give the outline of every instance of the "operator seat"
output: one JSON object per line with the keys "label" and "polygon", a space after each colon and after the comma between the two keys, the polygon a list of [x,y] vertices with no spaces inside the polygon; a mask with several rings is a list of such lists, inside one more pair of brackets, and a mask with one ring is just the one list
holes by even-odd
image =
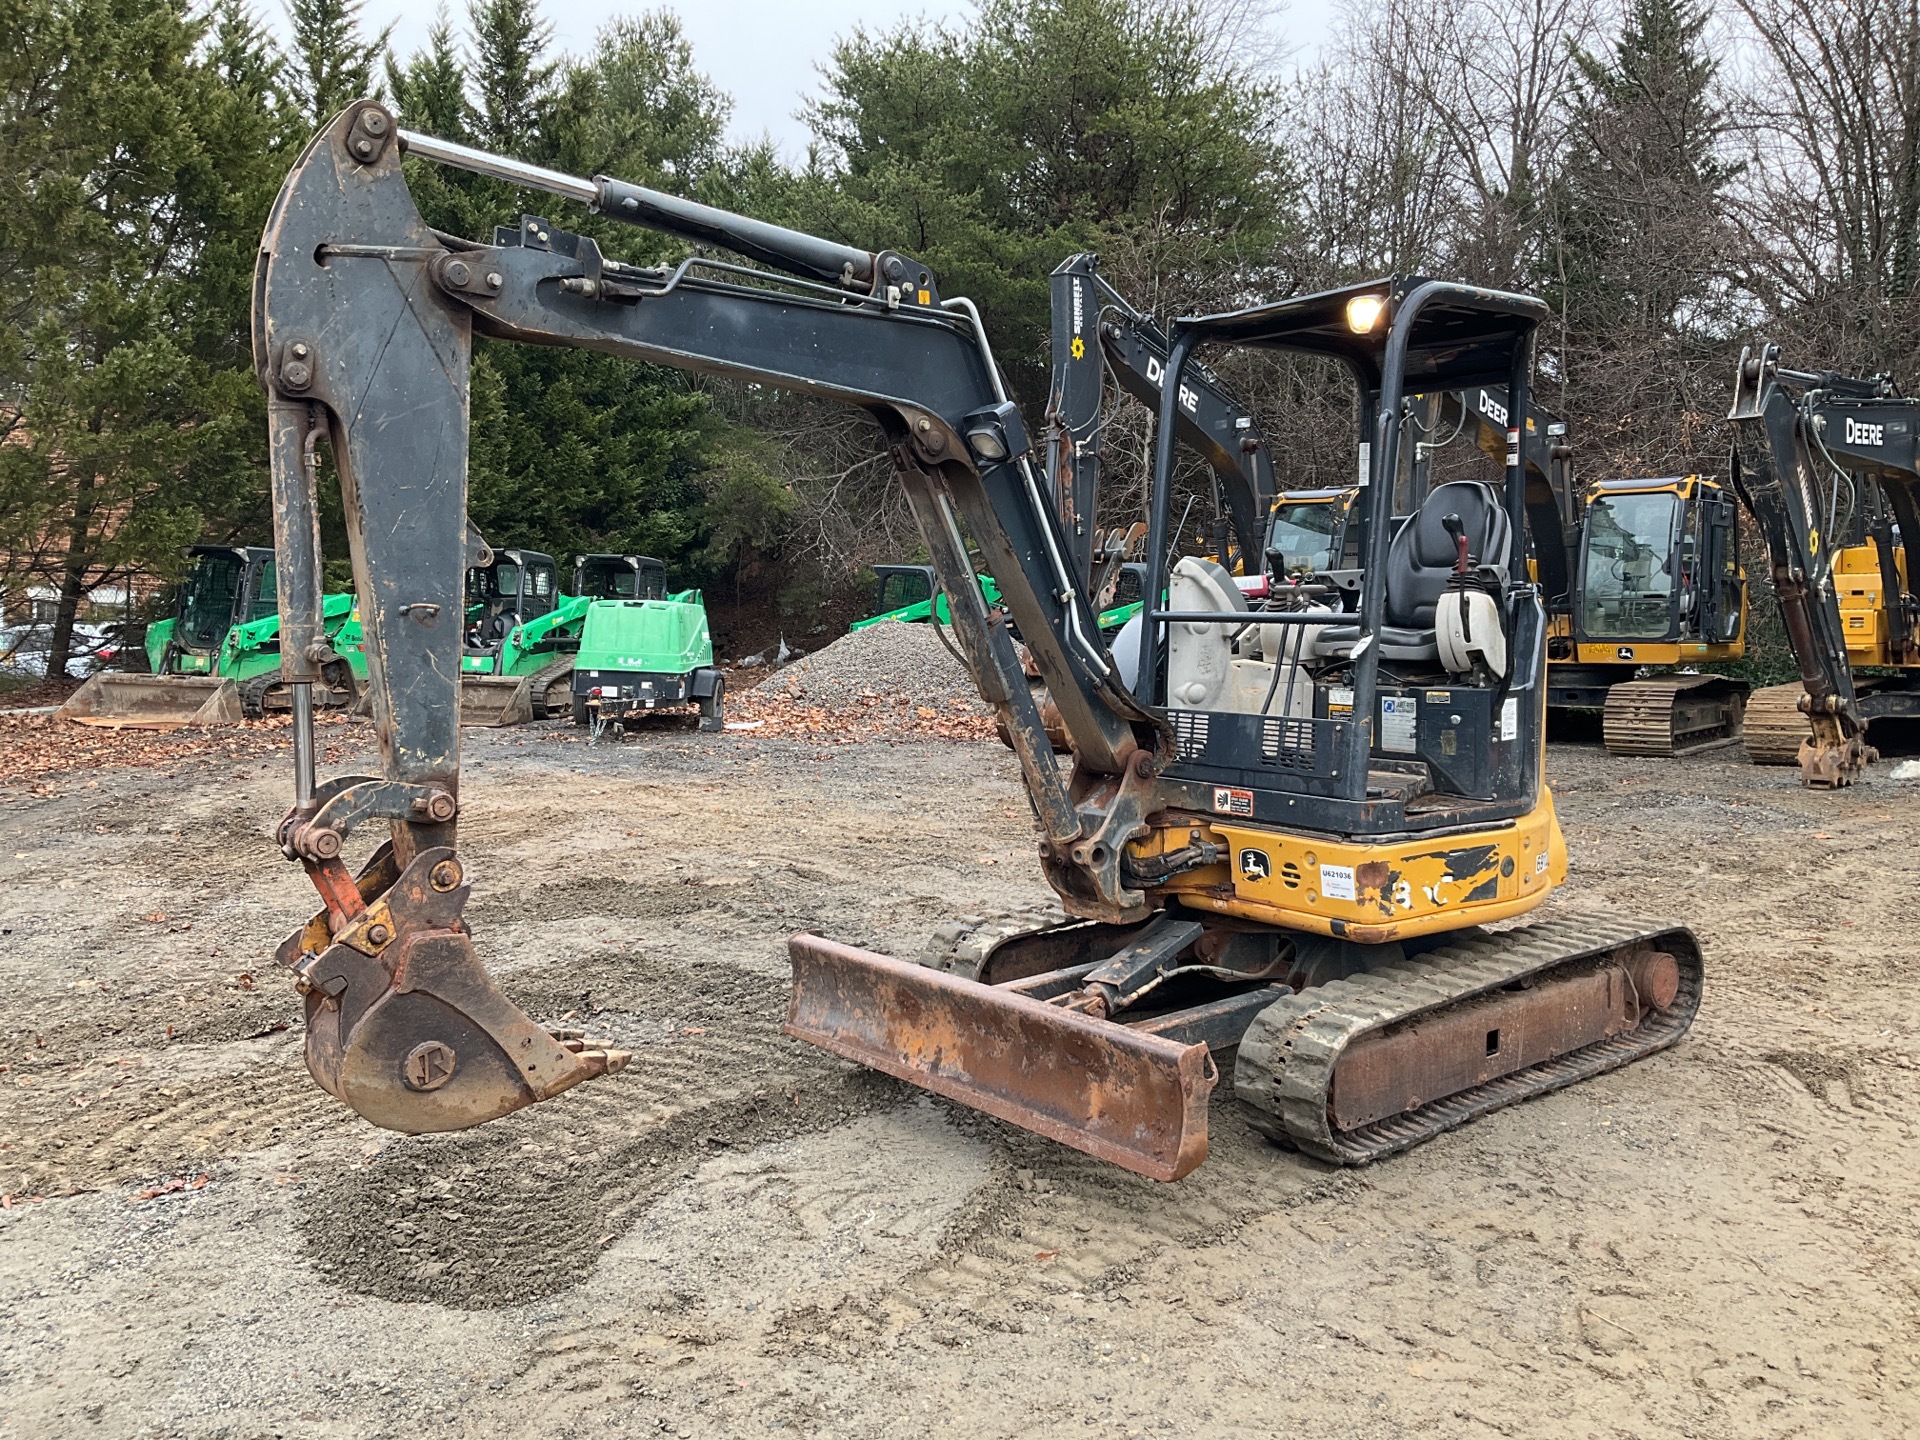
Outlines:
{"label": "operator seat", "polygon": [[[1393,536],[1388,553],[1385,616],[1377,641],[1384,659],[1415,663],[1441,663],[1436,627],[1436,609],[1458,559],[1455,541],[1445,528],[1445,516],[1457,515],[1465,530],[1473,563],[1506,574],[1512,542],[1510,521],[1494,489],[1483,481],[1451,481],[1432,489],[1415,514]],[[1324,629],[1315,644],[1316,656],[1347,659],[1361,638],[1360,626],[1341,626]]]}
{"label": "operator seat", "polygon": [[495,647],[503,643],[514,622],[514,616],[508,611],[498,611],[484,617],[478,627],[477,638],[481,647],[486,648]]}

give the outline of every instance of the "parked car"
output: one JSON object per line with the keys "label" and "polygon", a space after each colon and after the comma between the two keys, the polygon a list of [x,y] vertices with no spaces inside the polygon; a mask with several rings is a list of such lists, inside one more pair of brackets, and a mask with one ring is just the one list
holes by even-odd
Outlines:
{"label": "parked car", "polygon": [[[50,621],[33,624],[0,627],[0,675],[36,679],[45,676],[53,627]],[[75,623],[66,672],[70,678],[84,678],[109,667],[119,649],[118,626]]]}

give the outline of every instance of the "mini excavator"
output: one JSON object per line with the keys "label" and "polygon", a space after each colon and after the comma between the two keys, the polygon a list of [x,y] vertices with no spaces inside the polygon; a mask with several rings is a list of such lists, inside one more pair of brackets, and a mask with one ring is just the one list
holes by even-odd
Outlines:
{"label": "mini excavator", "polygon": [[[874,415],[936,568],[969,669],[1011,737],[1038,828],[1038,860],[1062,913],[947,928],[919,964],[796,935],[787,1033],[1157,1180],[1182,1177],[1206,1156],[1209,1096],[1226,1073],[1257,1126],[1297,1149],[1344,1164],[1386,1156],[1487,1112],[1652,1054],[1685,1033],[1701,995],[1701,951],[1685,927],[1569,916],[1493,933],[1482,927],[1533,911],[1564,880],[1567,857],[1542,773],[1546,615],[1517,540],[1524,497],[1515,428],[1504,484],[1442,484],[1394,531],[1390,495],[1412,394],[1504,382],[1517,420],[1526,416],[1532,337],[1549,310],[1537,299],[1433,279],[1394,278],[1175,323],[1158,407],[1143,610],[1131,661],[1109,650],[976,310],[907,254],[861,250],[603,177],[579,179],[402,130],[378,102],[358,101],[329,123],[298,159],[271,211],[255,281],[254,354],[269,402],[286,678],[295,687],[294,802],[277,835],[317,886],[323,907],[278,952],[306,997],[308,1064],[320,1084],[373,1123],[412,1133],[475,1125],[620,1068],[630,1057],[582,1035],[538,1026],[493,984],[461,916],[469,881],[459,854],[458,668],[472,337],[584,348],[846,401]],[[1357,504],[1362,566],[1274,584],[1256,609],[1217,561],[1167,556],[1181,378],[1204,347],[1318,355],[1352,375],[1368,492]],[[320,617],[314,456],[326,442],[340,477],[364,622],[381,773],[316,782],[307,689],[328,657]],[[660,269],[624,264],[537,216],[478,244],[425,226],[401,170],[402,154],[495,176],[758,263],[695,256]],[[978,546],[1073,742],[1064,761],[1048,743],[1007,626],[983,604],[962,527]],[[388,833],[355,873],[342,858],[354,830],[378,824]]]}
{"label": "mini excavator", "polygon": [[1747,348],[1740,361],[1730,418],[1735,434],[1730,473],[1766,542],[1774,591],[1801,680],[1757,692],[1749,703],[1747,745],[1755,760],[1798,762],[1806,785],[1832,789],[1851,784],[1877,756],[1869,730],[1920,719],[1920,489],[1920,400],[1899,395],[1886,375],[1866,379],[1781,368],[1777,345]]}

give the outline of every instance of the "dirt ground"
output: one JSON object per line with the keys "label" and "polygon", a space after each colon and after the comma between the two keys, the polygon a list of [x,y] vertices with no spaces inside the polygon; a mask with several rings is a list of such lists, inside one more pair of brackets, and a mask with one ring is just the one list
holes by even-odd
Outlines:
{"label": "dirt ground", "polygon": [[1549,762],[1575,862],[1559,905],[1688,921],[1709,954],[1707,1002],[1688,1040],[1640,1066],[1508,1111],[1369,1170],[1343,1173],[1267,1145],[1217,1096],[1209,1162],[1183,1183],[1157,1187],[782,1039],[786,936],[798,928],[909,955],[941,917],[1043,899],[1012,759],[993,742],[817,745],[745,735],[654,734],[601,750],[537,729],[469,735],[463,844],[477,890],[469,913],[482,953],[521,1004],[548,1021],[572,1011],[638,1053],[629,1071],[464,1135],[406,1139],[372,1129],[333,1103],[304,1074],[297,999],[268,952],[312,906],[309,885],[264,839],[289,789],[278,757],[67,774],[0,793],[0,1435],[19,1436],[821,1435],[1872,1436],[1920,1431],[1920,1137],[1914,901],[1920,890],[1920,787],[1887,779],[1828,795],[1730,757],[1636,763],[1557,743]]}

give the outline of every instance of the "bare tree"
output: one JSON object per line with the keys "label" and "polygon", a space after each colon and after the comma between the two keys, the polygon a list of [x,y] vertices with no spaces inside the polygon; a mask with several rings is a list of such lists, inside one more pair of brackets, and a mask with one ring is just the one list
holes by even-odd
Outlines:
{"label": "bare tree", "polygon": [[1747,238],[1743,280],[1765,322],[1807,348],[1808,362],[1850,369],[1913,368],[1920,359],[1920,320],[1914,296],[1920,277],[1920,0],[1826,0],[1815,13],[1789,0],[1740,0],[1740,7],[1763,48],[1767,64],[1755,97],[1754,183],[1740,214]]}

